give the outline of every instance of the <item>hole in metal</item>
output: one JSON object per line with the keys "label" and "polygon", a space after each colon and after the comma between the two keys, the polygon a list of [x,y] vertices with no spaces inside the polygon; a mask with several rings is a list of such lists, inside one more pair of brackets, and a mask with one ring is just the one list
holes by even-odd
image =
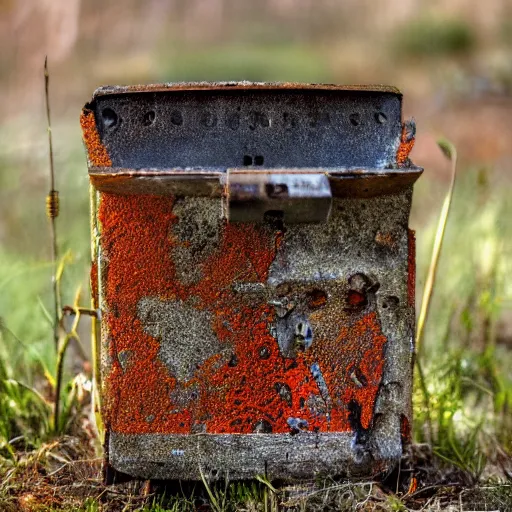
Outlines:
{"label": "hole in metal", "polygon": [[179,126],[183,124],[183,117],[181,112],[177,110],[176,110],[172,112],[170,117],[171,119],[172,124]]}
{"label": "hole in metal", "polygon": [[272,431],[272,426],[267,420],[261,419],[253,426],[253,432],[256,433],[271,433]]}
{"label": "hole in metal", "polygon": [[384,113],[380,112],[376,112],[378,113],[375,113],[375,119],[377,123],[381,124],[385,124],[387,121],[387,117]]}
{"label": "hole in metal", "polygon": [[355,290],[349,290],[347,298],[348,304],[350,306],[354,308],[361,308],[366,306],[367,304],[367,299],[365,293]]}
{"label": "hole in metal", "polygon": [[283,114],[283,120],[285,129],[291,129],[296,127],[296,121],[293,115],[287,112],[286,112],[284,113]]}
{"label": "hole in metal", "polygon": [[217,119],[216,115],[210,112],[206,112],[202,115],[201,119],[201,123],[206,127],[210,128],[216,126],[217,123]]}
{"label": "hole in metal", "polygon": [[264,213],[263,221],[279,231],[285,232],[284,221],[284,212],[281,210],[269,210]]}
{"label": "hole in metal", "polygon": [[233,130],[237,130],[239,128],[240,122],[240,115],[236,113],[234,113],[229,116],[227,120],[227,126]]}
{"label": "hole in metal", "polygon": [[322,290],[318,289],[314,289],[307,294],[308,306],[312,309],[317,309],[322,307],[326,305],[327,301],[327,294]]}
{"label": "hole in metal", "polygon": [[277,382],[274,386],[274,388],[282,400],[284,401],[291,407],[293,402],[291,389],[287,384],[279,382]]}
{"label": "hole in metal", "polygon": [[349,116],[350,123],[354,126],[358,126],[360,123],[360,116],[358,113],[354,113]]}
{"label": "hole in metal", "polygon": [[114,128],[117,124],[118,122],[118,117],[116,113],[110,108],[106,108],[102,111],[102,115],[104,126],[108,129]]}
{"label": "hole in metal", "polygon": [[267,346],[263,346],[259,351],[259,357],[262,359],[267,359],[269,358],[271,354],[270,350]]}
{"label": "hole in metal", "polygon": [[154,123],[156,116],[155,112],[154,111],[150,111],[145,114],[143,119],[143,123],[145,126],[149,126]]}

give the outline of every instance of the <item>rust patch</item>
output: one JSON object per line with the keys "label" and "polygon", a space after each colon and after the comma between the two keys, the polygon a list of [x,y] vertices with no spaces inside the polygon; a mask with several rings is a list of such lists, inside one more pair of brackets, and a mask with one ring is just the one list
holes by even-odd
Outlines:
{"label": "rust patch", "polygon": [[410,423],[408,419],[405,415],[402,414],[400,420],[400,431],[402,439],[402,444],[404,444],[411,441],[411,428]]}
{"label": "rust patch", "polygon": [[93,261],[91,265],[90,278],[91,295],[93,308],[96,309],[99,307],[98,278],[98,266],[96,261]]}
{"label": "rust patch", "polygon": [[331,413],[331,430],[338,431],[351,430],[348,405],[354,400],[361,408],[360,421],[362,428],[366,429],[370,426],[373,415],[373,409],[382,376],[384,365],[384,346],[387,340],[382,333],[379,320],[375,311],[366,311],[340,327],[338,336],[334,339],[324,339],[318,344],[313,344],[309,357],[317,362],[321,370],[331,397],[334,403]]}
{"label": "rust patch", "polygon": [[[374,404],[383,370],[384,346],[386,342],[376,313],[371,306],[349,317],[340,310],[338,336],[315,339],[311,348],[290,359],[283,356],[271,331],[276,309],[264,300],[235,292],[235,283],[264,283],[284,234],[276,228],[254,224],[222,224],[219,247],[199,264],[203,278],[193,284],[179,282],[172,257],[174,246],[184,243],[172,234],[172,227],[178,220],[173,212],[174,198],[145,195],[125,196],[103,193],[98,212],[102,230],[102,247],[107,267],[102,279],[107,309],[103,314],[107,329],[111,369],[105,380],[105,421],[115,432],[130,434],[157,433],[232,433],[314,431],[351,431],[350,404],[357,402],[361,408],[360,425],[366,430],[372,422]],[[143,297],[156,297],[164,301],[176,300],[210,314],[213,331],[222,346],[233,351],[228,359],[216,353],[199,365],[189,380],[179,382],[159,358],[160,340],[149,335],[137,315],[137,305]],[[325,310],[326,294],[316,293],[309,297],[318,314]],[[321,370],[329,395],[328,399],[311,369],[315,364]]]}
{"label": "rust patch", "polygon": [[322,307],[327,304],[327,296],[325,292],[318,289],[314,289],[308,293],[308,305],[310,309],[314,310]]}
{"label": "rust patch", "polygon": [[122,185],[127,183],[133,180],[133,176],[113,174],[114,175],[96,175],[90,174],[89,176],[91,184],[97,189],[100,189],[102,186],[107,185],[115,184],[116,185]]}
{"label": "rust patch", "polygon": [[416,244],[415,231],[411,229],[408,229],[408,282],[407,286],[408,294],[408,305],[414,308],[415,304],[415,297],[416,275],[416,263],[415,259],[416,255]]}
{"label": "rust patch", "polygon": [[80,122],[82,129],[82,135],[87,151],[89,159],[91,165],[98,167],[112,167],[112,162],[106,148],[101,141],[97,128],[94,114],[91,110],[84,108],[81,113]]}
{"label": "rust patch", "polygon": [[415,124],[413,120],[405,122],[402,127],[401,139],[399,147],[397,152],[396,159],[398,167],[407,167],[410,163],[409,156],[414,146],[415,140]]}
{"label": "rust patch", "polygon": [[392,249],[396,247],[396,240],[392,233],[378,231],[375,237],[375,242],[380,245]]}

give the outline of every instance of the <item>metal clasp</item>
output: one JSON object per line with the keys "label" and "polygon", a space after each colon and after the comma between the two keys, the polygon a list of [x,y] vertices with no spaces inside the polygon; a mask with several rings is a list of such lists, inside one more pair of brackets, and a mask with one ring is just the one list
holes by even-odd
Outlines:
{"label": "metal clasp", "polygon": [[262,222],[269,217],[277,217],[288,223],[318,223],[327,221],[331,210],[332,195],[329,180],[326,173],[297,171],[290,170],[282,171],[261,171],[253,172],[233,170],[229,170],[227,178],[228,218],[229,222]]}

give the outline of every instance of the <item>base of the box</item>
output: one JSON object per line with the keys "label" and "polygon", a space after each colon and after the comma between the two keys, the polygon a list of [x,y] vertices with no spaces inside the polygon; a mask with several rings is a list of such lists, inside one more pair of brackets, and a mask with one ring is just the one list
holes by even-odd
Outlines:
{"label": "base of the box", "polygon": [[376,457],[365,445],[357,444],[353,433],[316,433],[302,432],[294,435],[288,434],[209,434],[175,435],[158,434],[130,435],[110,432],[108,446],[108,462],[117,470],[137,478],[164,480],[201,480],[201,473],[207,478],[213,480],[241,480],[263,475],[272,480],[306,479],[321,475],[330,476],[371,476],[387,470],[397,462],[402,450],[401,443],[391,441],[385,452],[394,456],[385,459]]}

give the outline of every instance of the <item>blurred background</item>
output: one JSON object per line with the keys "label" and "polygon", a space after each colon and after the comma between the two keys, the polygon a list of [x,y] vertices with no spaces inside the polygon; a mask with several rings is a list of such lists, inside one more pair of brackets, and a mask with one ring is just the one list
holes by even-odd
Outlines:
{"label": "blurred background", "polygon": [[[421,295],[439,212],[449,183],[450,167],[435,143],[440,135],[452,140],[459,152],[458,180],[425,340],[427,361],[455,352],[466,377],[486,387],[496,400],[496,390],[502,386],[501,404],[511,402],[512,292],[512,2],[507,0],[257,0],[0,0],[0,314],[3,325],[10,330],[1,347],[19,376],[33,381],[37,376],[29,362],[37,360],[50,369],[54,367],[51,327],[52,308],[49,224],[43,207],[49,187],[43,68],[44,58],[48,55],[53,136],[57,185],[61,195],[61,214],[58,221],[60,255],[68,254],[62,285],[66,303],[71,301],[81,284],[83,304],[88,305],[89,239],[88,177],[79,124],[80,110],[97,86],[191,80],[264,80],[396,85],[404,92],[404,116],[416,118],[418,133],[412,160],[426,170],[416,186],[411,224],[418,234],[418,303]],[[482,356],[497,362],[491,369],[481,364]]]}

